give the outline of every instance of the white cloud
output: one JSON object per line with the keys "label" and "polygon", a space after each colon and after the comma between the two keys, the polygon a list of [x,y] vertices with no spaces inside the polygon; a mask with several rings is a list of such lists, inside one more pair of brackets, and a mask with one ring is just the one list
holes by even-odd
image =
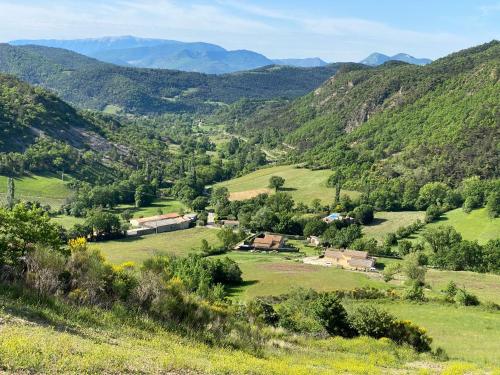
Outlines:
{"label": "white cloud", "polygon": [[217,0],[210,2],[203,0],[184,1],[180,0],[88,0],[84,2],[73,0],[53,0],[49,1],[27,0],[0,0],[0,41],[25,38],[71,38],[98,37],[108,35],[130,35],[217,43],[229,49],[251,49],[273,58],[319,56],[329,61],[357,61],[374,51],[389,53],[406,52],[417,56],[434,58],[452,51],[472,45],[478,42],[467,37],[444,33],[422,32],[395,27],[385,23],[353,17],[336,17],[328,14],[316,16],[308,14],[307,10],[277,9],[270,6],[260,6],[239,0]]}

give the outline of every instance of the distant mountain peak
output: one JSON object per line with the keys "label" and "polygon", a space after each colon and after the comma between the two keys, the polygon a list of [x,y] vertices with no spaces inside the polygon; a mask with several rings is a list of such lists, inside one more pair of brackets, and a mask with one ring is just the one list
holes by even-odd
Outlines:
{"label": "distant mountain peak", "polygon": [[416,58],[408,54],[404,53],[399,53],[395,55],[390,56],[377,52],[370,54],[367,58],[363,59],[360,63],[371,66],[378,66],[383,64],[389,61],[400,61],[416,65],[424,65],[428,64],[432,62],[432,60],[425,58]]}

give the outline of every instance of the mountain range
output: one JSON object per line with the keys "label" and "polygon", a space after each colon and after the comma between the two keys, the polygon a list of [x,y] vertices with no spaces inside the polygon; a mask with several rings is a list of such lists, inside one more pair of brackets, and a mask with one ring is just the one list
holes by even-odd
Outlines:
{"label": "mountain range", "polygon": [[169,112],[207,112],[243,98],[257,99],[294,98],[307,94],[337,72],[340,64],[330,64],[322,67],[302,68],[286,66],[269,66],[242,72],[219,75],[213,75],[173,70],[124,67],[104,62],[64,49],[32,45],[14,46],[7,44],[0,44],[0,72],[14,75],[27,82],[54,91],[64,100],[80,108],[100,110],[109,110],[137,114],[155,114]]}
{"label": "mountain range", "polygon": [[221,74],[239,71],[250,70],[270,65],[284,65],[302,67],[314,67],[323,66],[328,64],[319,58],[293,59],[284,59],[272,60],[261,54],[247,50],[239,50],[229,51],[215,44],[199,42],[189,43],[172,40],[139,38],[131,36],[122,36],[120,37],[107,37],[91,39],[59,40],[52,39],[44,40],[14,40],[9,43],[16,46],[27,45],[36,45],[66,49],[106,62],[122,66],[133,67],[171,69],[184,71],[214,74]]}
{"label": "mountain range", "polygon": [[359,63],[371,66],[378,66],[383,64],[389,61],[400,61],[416,65],[426,65],[432,62],[432,60],[427,58],[416,58],[410,55],[404,53],[400,53],[393,56],[389,56],[381,53],[376,52],[371,54],[366,58]]}

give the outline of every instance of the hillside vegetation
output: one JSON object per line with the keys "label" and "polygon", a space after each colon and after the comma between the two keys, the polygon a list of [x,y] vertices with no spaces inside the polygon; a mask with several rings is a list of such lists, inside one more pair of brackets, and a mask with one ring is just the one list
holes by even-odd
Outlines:
{"label": "hillside vegetation", "polygon": [[96,60],[67,50],[40,46],[13,46],[6,44],[0,44],[0,71],[14,75],[32,84],[40,85],[54,91],[63,99],[81,108],[102,110],[108,106],[120,108],[124,113],[153,114],[168,112],[177,112],[210,111],[225,103],[231,103],[242,98],[269,99],[277,97],[294,98],[305,94],[318,86],[336,72],[339,66],[335,64],[313,68],[298,68],[286,66],[269,66],[250,71],[215,76],[198,73],[158,69],[146,69],[118,66]]}
{"label": "hillside vegetation", "polygon": [[320,340],[298,338],[291,342],[278,342],[265,348],[259,355],[227,348],[210,346],[168,331],[163,325],[145,316],[133,316],[118,306],[111,311],[94,308],[69,306],[62,303],[49,301],[41,303],[33,299],[22,297],[14,290],[2,287],[0,291],[0,370],[11,372],[58,373],[158,373],[181,374],[329,374],[340,372],[355,374],[372,374],[414,372],[423,366],[435,369],[434,374],[445,369],[450,373],[462,369],[481,371],[476,365],[465,363],[440,363],[416,354],[406,347],[399,347],[388,340],[377,340],[364,337],[356,339],[343,339],[338,337]]}
{"label": "hillside vegetation", "polygon": [[343,69],[318,89],[280,109],[263,108],[252,118],[233,127],[235,131],[251,136],[260,135],[262,142],[277,146],[281,140],[294,146],[296,151],[290,151],[295,159],[306,161],[313,166],[342,168],[347,176],[353,179],[370,170],[372,174],[385,178],[404,176],[423,182],[440,180],[455,183],[468,176],[494,177],[500,174],[498,144],[500,137],[500,86],[500,42],[494,41],[484,45],[455,53],[422,67],[398,62],[390,62],[376,68],[357,66]]}

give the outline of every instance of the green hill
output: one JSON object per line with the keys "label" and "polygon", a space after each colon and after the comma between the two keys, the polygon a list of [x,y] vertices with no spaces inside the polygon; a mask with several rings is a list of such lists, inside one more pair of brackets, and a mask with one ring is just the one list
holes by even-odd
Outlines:
{"label": "green hill", "polygon": [[39,46],[13,46],[6,44],[0,44],[0,71],[14,75],[30,83],[42,86],[54,91],[63,99],[81,108],[102,110],[108,106],[118,107],[127,113],[147,114],[168,112],[201,111],[212,110],[225,103],[231,103],[242,98],[267,99],[282,97],[294,98],[305,94],[318,86],[336,72],[339,66],[335,64],[313,68],[298,68],[286,66],[275,66],[265,67],[250,71],[220,75],[214,75],[158,69],[146,69],[123,67],[101,62],[66,50]]}
{"label": "green hill", "polygon": [[389,178],[404,176],[423,182],[437,180],[455,183],[465,176],[491,177],[500,175],[500,154],[497,149],[500,138],[500,118],[499,114],[500,42],[493,42],[450,55],[425,66],[416,66],[398,62],[390,62],[376,68],[353,66],[341,70],[318,89],[282,108],[261,108],[252,118],[235,126],[235,131],[250,136],[260,135],[264,143],[275,145],[284,142],[295,147],[290,152],[294,160],[306,161],[311,165],[323,167],[343,167],[348,177],[358,177],[371,169],[373,175]]}
{"label": "green hill", "polygon": [[[231,195],[231,199],[238,200],[247,199],[262,193],[272,193],[271,189],[268,188],[270,176],[282,176],[285,180],[285,184],[283,191],[289,193],[296,202],[311,204],[314,199],[320,199],[324,205],[332,203],[335,194],[334,189],[327,187],[327,181],[332,172],[329,170],[323,170],[313,171],[292,165],[286,165],[282,166],[277,166],[261,169],[238,178],[223,182],[216,185],[227,187]],[[360,194],[353,191],[344,191],[342,193],[354,197]]]}

